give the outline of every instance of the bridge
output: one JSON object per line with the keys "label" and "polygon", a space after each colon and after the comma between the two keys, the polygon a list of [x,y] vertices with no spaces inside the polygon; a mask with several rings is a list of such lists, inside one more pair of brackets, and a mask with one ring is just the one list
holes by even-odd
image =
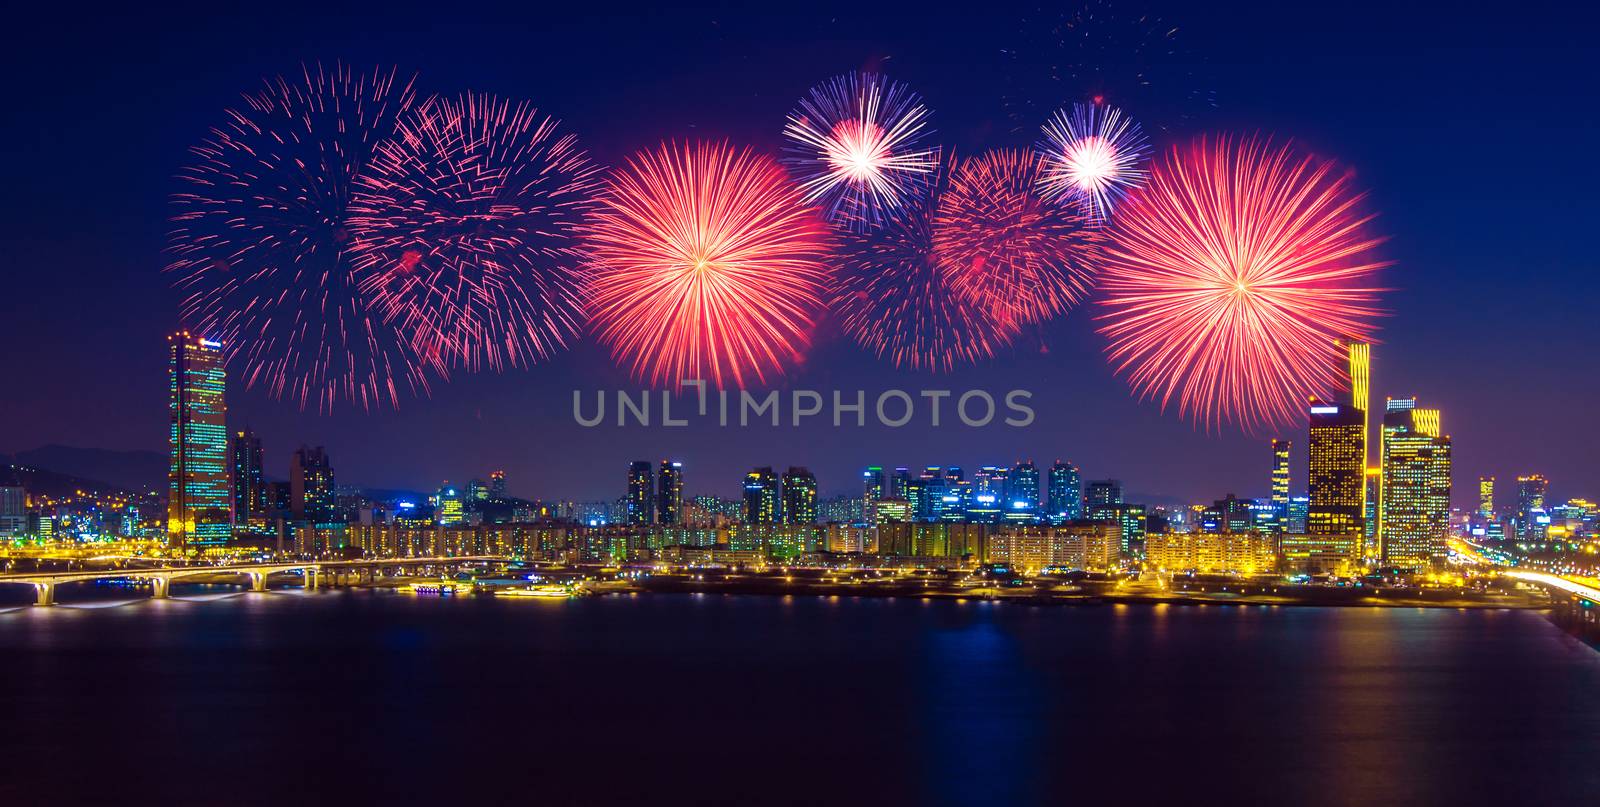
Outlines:
{"label": "bridge", "polygon": [[143,580],[151,583],[155,599],[167,599],[172,581],[187,578],[232,574],[247,576],[251,592],[265,592],[268,576],[277,573],[300,572],[306,589],[317,589],[320,578],[326,575],[335,577],[351,572],[373,574],[383,569],[422,566],[445,566],[469,563],[507,563],[512,559],[500,556],[460,556],[454,557],[402,558],[347,561],[309,561],[221,565],[111,569],[105,570],[0,574],[0,584],[32,585],[38,607],[55,604],[55,590],[58,585],[103,580]]}

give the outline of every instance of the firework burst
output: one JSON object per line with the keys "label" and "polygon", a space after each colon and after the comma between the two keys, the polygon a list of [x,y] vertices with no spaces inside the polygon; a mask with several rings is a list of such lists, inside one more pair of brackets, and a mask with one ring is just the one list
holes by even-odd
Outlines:
{"label": "firework burst", "polygon": [[598,337],[639,378],[667,387],[689,379],[703,379],[720,387],[763,382],[802,358],[825,283],[826,226],[775,160],[723,144],[666,145],[636,155],[610,179],[599,210],[585,229],[586,246],[595,261],[588,305]]}
{"label": "firework burst", "polygon": [[783,133],[791,140],[787,161],[801,177],[805,203],[819,203],[835,221],[857,231],[881,225],[885,215],[898,209],[923,189],[938,165],[938,149],[922,146],[932,132],[927,128],[928,114],[918,94],[875,73],[860,72],[843,75],[812,89],[789,117]]}
{"label": "firework burst", "polygon": [[269,79],[260,91],[248,94],[192,152],[194,160],[177,174],[183,189],[173,195],[173,228],[168,235],[169,268],[182,295],[181,314],[189,329],[225,343],[229,362],[241,366],[246,385],[326,411],[342,400],[367,408],[398,404],[401,387],[413,394],[428,392],[428,376],[404,341],[375,318],[353,278],[347,254],[350,238],[347,218],[352,186],[378,144],[414,104],[411,80],[397,80],[394,70],[359,73],[346,66],[306,65],[298,77]]}
{"label": "firework burst", "polygon": [[359,178],[351,207],[352,251],[362,290],[388,323],[410,336],[416,354],[451,368],[527,366],[561,349],[581,330],[582,271],[574,227],[594,204],[598,172],[572,135],[528,103],[468,94],[456,99],[432,98],[400,121],[397,134],[379,147],[367,171]]}
{"label": "firework burst", "polygon": [[998,150],[958,162],[933,217],[933,246],[952,290],[1007,327],[1041,322],[1067,311],[1089,292],[1102,238],[1075,207],[1049,204],[1038,191],[1046,168],[1037,156],[1021,150]]}
{"label": "firework burst", "polygon": [[1286,424],[1301,418],[1307,397],[1343,387],[1341,338],[1371,340],[1377,289],[1367,284],[1384,264],[1371,255],[1381,240],[1363,233],[1372,216],[1359,210],[1364,195],[1353,190],[1350,176],[1335,165],[1262,138],[1223,138],[1172,150],[1153,171],[1149,186],[1133,196],[1118,215],[1115,239],[1102,280],[1109,359],[1142,398],[1159,398],[1163,407],[1176,400],[1180,414],[1208,426],[1231,420],[1246,429]]}
{"label": "firework burst", "polygon": [[937,260],[933,242],[933,222],[947,174],[942,168],[935,176],[928,195],[909,205],[874,234],[848,234],[834,279],[830,305],[844,331],[861,345],[899,367],[947,373],[957,367],[988,359],[1011,342],[1016,333],[1015,325],[993,318],[950,287],[949,278]]}
{"label": "firework burst", "polygon": [[1046,167],[1040,181],[1042,193],[1050,200],[1078,205],[1084,214],[1095,222],[1103,222],[1110,217],[1114,204],[1145,181],[1147,174],[1145,164],[1150,155],[1150,147],[1139,126],[1115,108],[1099,104],[1074,104],[1070,111],[1060,109],[1043,127],[1044,140],[1037,146]]}

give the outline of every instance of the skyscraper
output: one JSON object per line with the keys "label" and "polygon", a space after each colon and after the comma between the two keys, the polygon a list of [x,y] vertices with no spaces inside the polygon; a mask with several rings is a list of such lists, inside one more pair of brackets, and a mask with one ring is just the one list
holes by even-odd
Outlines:
{"label": "skyscraper", "polygon": [[648,461],[641,460],[632,462],[629,467],[626,500],[626,523],[632,525],[643,525],[653,523],[655,497],[652,464]]}
{"label": "skyscraper", "polygon": [[1047,511],[1051,520],[1057,524],[1082,518],[1083,503],[1080,470],[1070,462],[1058,460],[1051,467],[1048,477],[1048,502]]}
{"label": "skyscraper", "polygon": [[784,523],[795,524],[815,524],[817,517],[817,482],[815,476],[807,468],[790,466],[782,478],[782,513]]}
{"label": "skyscraper", "polygon": [[1548,492],[1548,479],[1540,474],[1520,475],[1517,480],[1518,486],[1517,506],[1519,513],[1527,513],[1537,509],[1544,509]]}
{"label": "skyscraper", "polygon": [[1020,461],[1013,467],[1008,475],[1005,508],[1008,520],[1030,520],[1037,517],[1040,510],[1040,483],[1039,472],[1032,461]]}
{"label": "skyscraper", "polygon": [[1495,512],[1494,503],[1495,476],[1480,476],[1478,482],[1478,515],[1486,520],[1493,518]]}
{"label": "skyscraper", "polygon": [[231,534],[232,506],[229,475],[228,436],[225,424],[225,377],[221,344],[182,332],[169,336],[169,417],[168,535],[171,546],[200,548],[225,545]]}
{"label": "skyscraper", "polygon": [[230,447],[231,461],[230,465],[233,496],[233,519],[236,527],[262,528],[266,525],[268,510],[266,483],[263,467],[263,450],[259,436],[249,429],[236,432],[232,437]]}
{"label": "skyscraper", "polygon": [[664,525],[677,525],[683,523],[683,472],[682,463],[678,461],[662,460],[659,465],[657,499],[657,523]]}
{"label": "skyscraper", "polygon": [[506,473],[504,470],[495,470],[490,473],[489,493],[492,498],[497,499],[506,499],[508,496]]}
{"label": "skyscraper", "polygon": [[1425,570],[1438,567],[1446,558],[1446,540],[1448,536],[1451,465],[1451,440],[1440,433],[1438,410],[1417,409],[1414,399],[1389,399],[1383,420],[1381,436],[1382,480],[1378,537],[1384,565],[1402,569]]}
{"label": "skyscraper", "polygon": [[[1373,468],[1370,445],[1371,409],[1371,347],[1368,342],[1351,341],[1346,343],[1351,395],[1350,403],[1360,414],[1360,453],[1363,472],[1370,473]],[[1365,479],[1361,491],[1361,512],[1362,516],[1360,558],[1370,557],[1376,554],[1374,543],[1377,525],[1377,503],[1373,498],[1371,489],[1378,485],[1367,486]]]}
{"label": "skyscraper", "polygon": [[917,515],[918,520],[927,521],[936,521],[943,520],[946,494],[948,490],[948,480],[942,466],[926,466],[919,479],[921,492],[919,503],[922,509]]}
{"label": "skyscraper", "polygon": [[10,480],[0,479],[0,538],[8,538],[21,537],[28,529],[27,500],[25,488],[15,485],[7,484]]}
{"label": "skyscraper", "polygon": [[903,499],[908,498],[907,487],[912,480],[909,469],[905,467],[896,467],[890,481],[889,497]]}
{"label": "skyscraper", "polygon": [[464,497],[460,490],[446,483],[437,491],[436,500],[435,520],[437,524],[444,526],[452,526],[460,524],[465,520],[465,506]]}
{"label": "skyscraper", "polygon": [[869,524],[874,522],[876,503],[887,497],[886,479],[882,466],[869,466],[863,473],[862,522]]}
{"label": "skyscraper", "polygon": [[1286,526],[1288,521],[1288,507],[1290,492],[1290,467],[1291,441],[1274,438],[1272,442],[1272,465],[1270,483],[1270,503],[1274,509],[1279,532]]}
{"label": "skyscraper", "polygon": [[[1331,404],[1313,400],[1309,410],[1309,435],[1307,457],[1308,506],[1306,532],[1313,535],[1332,536],[1349,536],[1359,544],[1363,529],[1365,463],[1363,434],[1364,412],[1352,406]],[[1364,556],[1358,547],[1357,557]]]}
{"label": "skyscraper", "polygon": [[778,524],[782,518],[782,504],[781,481],[777,473],[770,467],[761,467],[753,470],[746,475],[743,486],[744,506],[744,517],[747,524]]}
{"label": "skyscraper", "polygon": [[325,448],[320,445],[314,449],[302,446],[292,454],[290,472],[290,506],[292,517],[316,524],[327,524],[335,521],[336,501],[333,469]]}
{"label": "skyscraper", "polygon": [[1093,511],[1097,508],[1123,504],[1122,483],[1118,480],[1097,480],[1089,482],[1086,491],[1086,504],[1091,516]]}

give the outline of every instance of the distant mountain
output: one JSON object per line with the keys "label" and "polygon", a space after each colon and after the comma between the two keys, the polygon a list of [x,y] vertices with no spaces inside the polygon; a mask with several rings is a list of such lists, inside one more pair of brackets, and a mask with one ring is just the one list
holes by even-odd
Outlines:
{"label": "distant mountain", "polygon": [[132,498],[145,492],[131,490],[119,485],[62,473],[25,464],[14,464],[0,457],[0,485],[24,487],[30,494],[49,496],[55,498],[67,498],[78,492]]}
{"label": "distant mountain", "polygon": [[59,474],[108,483],[119,488],[135,491],[161,490],[166,484],[168,458],[165,454],[153,451],[119,451],[58,445],[53,444],[26,451],[18,452],[12,460],[19,465],[49,470]]}

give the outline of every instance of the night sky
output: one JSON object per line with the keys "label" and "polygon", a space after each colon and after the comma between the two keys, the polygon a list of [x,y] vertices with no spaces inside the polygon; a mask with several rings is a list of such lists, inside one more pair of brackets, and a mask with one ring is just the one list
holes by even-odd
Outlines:
{"label": "night sky", "polygon": [[[1062,54],[1040,46],[1033,5],[762,4],[764,8],[624,9],[610,3],[488,5],[387,2],[358,9],[280,3],[159,10],[114,17],[60,9],[61,17],[11,20],[0,174],[5,281],[0,292],[0,452],[54,443],[116,449],[165,449],[167,333],[176,326],[178,297],[161,271],[168,196],[188,148],[260,79],[319,60],[415,70],[421,94],[474,90],[530,99],[574,128],[597,158],[610,165],[665,138],[726,138],[777,153],[784,116],[810,85],[853,68],[878,67],[925,96],[941,142],[962,152],[1032,145],[1039,121],[1017,119],[1021,100],[1045,111],[1062,88],[1047,78]],[[1478,474],[1499,475],[1505,502],[1517,473],[1547,473],[1555,499],[1600,495],[1594,408],[1600,392],[1594,325],[1600,278],[1588,237],[1600,215],[1593,9],[1469,3],[1445,13],[1389,3],[1307,3],[1103,4],[1129,23],[1146,7],[1180,30],[1174,41],[1189,55],[1159,59],[1150,87],[1108,97],[1145,121],[1159,146],[1212,130],[1275,132],[1354,167],[1388,235],[1387,310],[1375,356],[1374,397],[1414,395],[1440,409],[1456,450],[1456,504],[1470,503]],[[630,386],[592,340],[534,370],[460,377],[394,412],[316,414],[237,385],[230,389],[230,420],[263,433],[271,475],[286,476],[289,453],[300,442],[328,445],[340,483],[424,489],[506,468],[517,496],[592,499],[620,496],[628,459],[683,459],[688,492],[730,494],[751,465],[810,465],[824,493],[855,491],[861,465],[992,464],[1070,458],[1089,478],[1122,477],[1129,492],[1191,500],[1266,495],[1270,434],[1207,431],[1136,400],[1106,366],[1085,307],[986,365],[941,378],[895,371],[828,331],[788,384],[818,390],[1031,388],[1039,420],[1030,428],[581,429],[570,417],[572,391]],[[1295,431],[1295,488],[1304,486],[1304,426]],[[1106,63],[1104,72],[1123,87],[1129,65]]]}

